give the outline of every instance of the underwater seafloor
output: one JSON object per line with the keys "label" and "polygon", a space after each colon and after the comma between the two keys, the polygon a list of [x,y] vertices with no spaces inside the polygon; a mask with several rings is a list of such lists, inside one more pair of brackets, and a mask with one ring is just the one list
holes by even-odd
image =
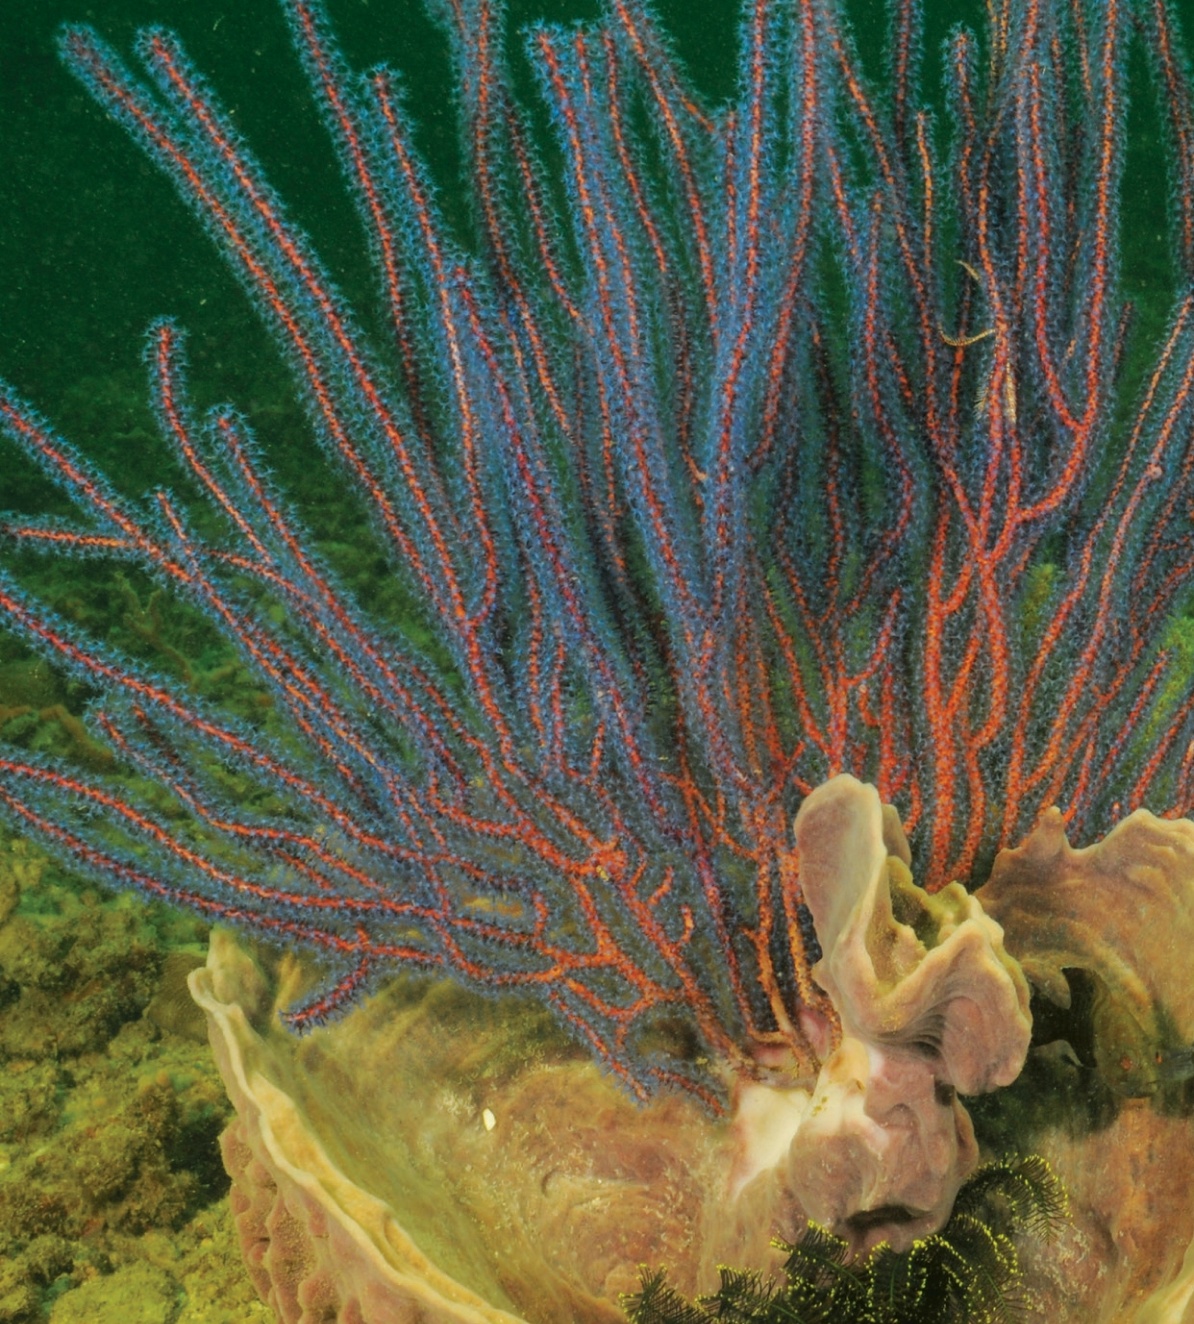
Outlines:
{"label": "underwater seafloor", "polygon": [[[0,1321],[9,1324],[247,1324],[274,1318],[246,1277],[232,1225],[217,1138],[232,1110],[209,1052],[203,1019],[186,991],[185,975],[203,956],[204,929],[191,918],[80,882],[24,840],[0,830]],[[28,665],[0,664],[7,690]]]}

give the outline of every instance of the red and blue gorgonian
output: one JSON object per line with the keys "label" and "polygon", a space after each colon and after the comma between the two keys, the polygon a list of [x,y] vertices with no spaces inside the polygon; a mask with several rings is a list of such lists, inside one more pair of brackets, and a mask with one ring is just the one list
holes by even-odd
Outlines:
{"label": "red and blue gorgonian", "polygon": [[[1079,838],[1101,832],[1133,806],[1181,816],[1194,808],[1194,702],[1182,626],[1194,561],[1194,121],[1189,77],[1167,0],[995,0],[983,41],[959,28],[946,45],[947,111],[940,125],[922,106],[920,12],[914,0],[894,2],[887,85],[870,85],[833,0],[751,0],[742,11],[739,92],[728,106],[702,104],[643,0],[609,0],[600,25],[532,28],[525,41],[551,121],[551,147],[512,89],[494,0],[429,0],[453,45],[475,225],[467,242],[446,226],[393,71],[347,69],[316,0],[283,0],[368,239],[387,329],[367,334],[206,86],[168,32],[141,35],[144,84],[87,28],[62,35],[68,65],[171,178],[242,281],[287,361],[332,475],[351,485],[413,609],[410,632],[374,623],[325,559],[242,416],[229,406],[198,416],[188,401],[181,331],[167,320],[152,327],[147,355],[161,433],[211,509],[189,510],[166,490],[132,503],[7,387],[0,390],[2,430],[71,495],[79,521],[8,519],[10,545],[139,564],[217,625],[272,697],[259,722],[235,717],[180,679],[117,655],[3,576],[0,597],[8,628],[98,695],[85,716],[126,774],[106,778],[0,746],[0,801],[12,822],[94,874],[321,955],[330,974],[321,993],[289,1015],[297,1030],[333,1017],[384,971],[404,965],[542,998],[636,1094],[679,1084],[715,1104],[721,1087],[706,1064],[772,1041],[802,1047],[798,1007],[822,1004],[789,824],[802,796],[839,770],[872,781],[902,815],[926,886],[974,875],[1055,803]],[[1118,234],[1130,46],[1147,50],[1172,159],[1174,303],[1158,359],[1133,401],[1121,397],[1130,314],[1118,290]]]}

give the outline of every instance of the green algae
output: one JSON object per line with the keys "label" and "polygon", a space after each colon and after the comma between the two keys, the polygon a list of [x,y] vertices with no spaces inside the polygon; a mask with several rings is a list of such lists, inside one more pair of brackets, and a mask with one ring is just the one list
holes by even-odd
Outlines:
{"label": "green algae", "polygon": [[0,1324],[248,1324],[273,1318],[245,1277],[233,1231],[217,1138],[231,1111],[208,1048],[182,1004],[180,982],[198,959],[205,933],[199,921],[125,895],[113,896],[75,879],[28,842],[0,831]]}

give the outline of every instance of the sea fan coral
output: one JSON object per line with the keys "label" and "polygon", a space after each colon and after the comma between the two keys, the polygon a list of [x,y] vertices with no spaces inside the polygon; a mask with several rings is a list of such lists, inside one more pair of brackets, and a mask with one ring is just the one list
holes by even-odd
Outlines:
{"label": "sea fan coral", "polygon": [[[191,409],[179,327],[156,323],[147,350],[159,427],[208,508],[190,511],[167,490],[131,502],[8,388],[0,388],[0,426],[78,505],[82,520],[8,518],[11,544],[141,566],[215,625],[270,694],[270,710],[251,722],[88,636],[4,574],[0,602],[9,628],[98,695],[86,718],[132,776],[107,780],[10,747],[0,754],[0,803],[13,822],[95,874],[323,955],[326,987],[288,1017],[299,1031],[333,1016],[394,965],[444,971],[478,987],[533,991],[638,1095],[678,1084],[715,1105],[724,1093],[711,1059],[747,1064],[768,1044],[812,1056],[801,1011],[827,1009],[808,971],[817,954],[789,826],[799,801],[833,773],[853,772],[898,808],[929,889],[971,874],[1055,803],[1077,834],[1101,832],[1131,806],[1184,815],[1194,801],[1194,696],[1175,641],[1194,558],[1187,526],[1194,492],[1194,129],[1189,81],[1169,5],[999,0],[983,43],[961,28],[947,42],[948,136],[922,107],[919,5],[895,4],[888,86],[870,86],[837,3],[751,0],[742,11],[737,95],[711,108],[693,91],[645,0],[609,0],[600,24],[533,27],[525,44],[552,127],[548,143],[514,92],[494,0],[434,0],[452,47],[476,224],[466,240],[446,225],[393,70],[349,71],[316,0],[284,0],[296,45],[338,151],[373,256],[385,334],[353,312],[203,80],[168,32],[141,35],[142,84],[89,28],[62,34],[65,61],[171,179],[243,283],[289,365],[319,445],[356,496],[411,608],[408,631],[375,623],[324,558],[238,411]],[[1117,393],[1129,330],[1116,259],[1130,48],[1146,47],[1171,139],[1176,297],[1157,365],[1130,409]]]}

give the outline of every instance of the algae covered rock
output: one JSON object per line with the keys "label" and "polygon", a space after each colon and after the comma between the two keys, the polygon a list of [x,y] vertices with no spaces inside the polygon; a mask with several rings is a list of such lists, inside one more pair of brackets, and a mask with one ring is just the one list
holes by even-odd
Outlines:
{"label": "algae covered rock", "polygon": [[[195,921],[78,883],[27,842],[0,833],[0,1324],[46,1324],[47,1320],[164,1319],[173,1324],[243,1324],[262,1317],[232,1245],[218,1135],[229,1107],[205,1045],[197,1044],[177,1008],[177,983],[195,961],[193,944],[204,932]],[[164,1027],[173,1017],[183,1034]],[[157,1020],[145,1014],[157,1003]]]}

